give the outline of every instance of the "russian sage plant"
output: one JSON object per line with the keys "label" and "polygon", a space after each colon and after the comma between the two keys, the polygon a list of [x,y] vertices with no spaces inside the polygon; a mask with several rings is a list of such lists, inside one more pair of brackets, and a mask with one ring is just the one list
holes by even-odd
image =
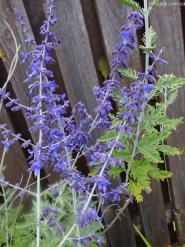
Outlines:
{"label": "russian sage plant", "polygon": [[[60,42],[53,32],[57,19],[54,15],[55,7],[54,0],[49,0],[46,12],[48,17],[39,30],[44,39],[38,46],[33,38],[28,37],[29,31],[19,11],[15,9],[15,16],[27,37],[25,41],[31,47],[29,52],[20,52],[23,58],[22,63],[28,64],[27,77],[24,81],[28,86],[27,96],[31,101],[31,106],[22,105],[19,99],[14,99],[6,89],[7,83],[0,90],[1,100],[7,99],[5,107],[10,107],[12,111],[21,110],[25,112],[25,117],[33,122],[29,130],[30,134],[37,133],[38,141],[34,143],[30,140],[23,139],[20,133],[15,135],[11,129],[5,123],[0,126],[4,138],[1,142],[4,147],[4,153],[8,153],[10,145],[19,140],[22,148],[26,149],[29,154],[29,173],[33,172],[37,182],[37,189],[36,193],[31,190],[28,185],[22,189],[19,183],[14,185],[7,181],[3,174],[3,170],[7,168],[3,166],[4,154],[1,160],[1,172],[0,183],[4,202],[0,206],[0,240],[1,246],[49,246],[57,247],[67,246],[102,246],[103,234],[112,225],[119,216],[106,228],[102,223],[104,215],[99,213],[99,208],[107,199],[113,203],[120,200],[120,193],[125,196],[126,202],[120,213],[125,209],[134,198],[139,202],[143,200],[142,195],[143,190],[150,192],[150,178],[162,180],[173,175],[168,171],[160,170],[156,164],[163,163],[161,154],[168,155],[177,155],[182,152],[178,149],[166,145],[165,141],[178,124],[182,123],[182,118],[170,119],[166,116],[167,107],[172,104],[178,94],[178,88],[185,84],[185,80],[174,75],[156,75],[155,62],[164,66],[168,64],[160,57],[165,48],[161,47],[159,54],[154,54],[155,44],[157,36],[155,32],[148,22],[148,15],[160,0],[155,0],[148,9],[146,0],[144,0],[144,9],[131,0],[118,0],[134,9],[128,16],[128,23],[122,27],[119,36],[120,41],[112,51],[113,59],[110,65],[112,69],[108,79],[103,83],[103,87],[94,87],[93,92],[98,106],[94,110],[96,114],[94,119],[86,110],[85,105],[81,102],[77,102],[72,109],[70,116],[67,116],[68,101],[65,94],[60,95],[55,92],[58,86],[53,77],[52,71],[48,69],[48,65],[55,63],[50,54]],[[140,48],[145,53],[145,72],[140,72],[128,67],[129,56],[136,46],[136,33],[144,24],[145,30]],[[59,174],[61,179],[54,184],[48,185],[48,189],[41,191],[40,186],[40,170],[48,165],[52,167],[53,171]],[[22,199],[25,194],[31,194],[34,198],[32,211],[24,214],[21,206],[15,207],[13,202],[17,196]],[[76,167],[77,161],[82,156],[86,156],[90,172],[88,176],[83,175]],[[116,188],[112,188],[110,179],[120,175],[120,173],[125,173],[125,180]],[[105,133],[95,143],[90,145],[92,131],[101,131]],[[130,79],[130,88],[121,88],[117,78],[123,81],[126,76]],[[164,101],[149,105],[150,100],[162,95]],[[112,106],[112,100],[116,102],[118,110],[116,114],[111,114]],[[14,60],[18,59],[16,52]]]}

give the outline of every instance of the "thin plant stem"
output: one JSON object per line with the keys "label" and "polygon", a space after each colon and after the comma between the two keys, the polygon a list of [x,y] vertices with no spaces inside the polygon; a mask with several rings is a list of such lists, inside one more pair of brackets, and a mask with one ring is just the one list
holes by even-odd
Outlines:
{"label": "thin plant stem", "polygon": [[[128,183],[130,171],[132,163],[133,160],[136,153],[136,149],[139,138],[140,131],[142,119],[144,114],[145,106],[146,108],[147,101],[143,103],[143,109],[141,113],[140,114],[138,123],[135,137],[134,144],[132,152],[128,165],[127,164],[126,178],[125,182]],[[149,29],[148,14],[147,4],[147,0],[144,0],[144,8],[143,12],[144,14],[145,28],[146,46],[147,48],[149,45]],[[148,71],[149,59],[149,55],[147,51],[145,54],[145,72],[147,75]],[[148,84],[148,80],[145,78],[144,77],[143,82],[145,79],[145,83]],[[153,64],[154,66],[154,63]]]}
{"label": "thin plant stem", "polygon": [[2,190],[5,203],[4,202],[5,208],[5,214],[4,218],[5,216],[5,221],[6,235],[6,246],[9,247],[9,241],[8,226],[8,208],[7,203],[5,190],[4,189],[2,185]]}
{"label": "thin plant stem", "polygon": [[[10,236],[10,243],[12,243],[14,230],[15,228],[16,220],[17,222],[18,213],[20,209],[23,199],[24,195],[21,197],[21,199],[19,203],[17,211],[16,216],[12,225],[12,230]],[[29,176],[25,187],[27,188],[28,185],[31,178],[31,172]],[[22,181],[23,175],[20,182],[21,184]]]}
{"label": "thin plant stem", "polygon": [[[36,243],[37,241],[37,247],[41,246],[40,245],[40,220],[41,208],[40,210],[41,198],[40,181],[40,170],[37,176],[37,234],[36,239],[37,237]],[[42,60],[40,65],[41,71],[43,70],[44,66],[44,58],[45,56],[46,48],[44,45],[42,53]],[[42,72],[40,72],[39,85],[39,93],[40,99],[42,96]],[[39,134],[39,144],[42,144],[43,133],[42,129],[40,129]],[[39,108],[40,106],[39,114],[41,117],[42,113],[42,101],[40,101]],[[49,32],[49,24],[51,17],[51,15],[49,15],[47,26],[47,32]],[[46,35],[45,39],[45,43],[49,42],[48,41],[48,36]],[[50,13],[51,11],[51,5],[50,7]],[[42,118],[41,121],[42,123]]]}
{"label": "thin plant stem", "polygon": [[[6,152],[6,148],[4,147],[3,149],[3,153],[1,158],[0,169],[0,174],[2,171],[3,165],[5,157]],[[8,139],[8,137],[6,140],[7,143]]]}
{"label": "thin plant stem", "polygon": [[110,224],[110,225],[106,227],[106,229],[102,232],[102,236],[103,235],[113,226],[117,219],[119,219],[120,215],[124,213],[122,212],[127,208],[130,203],[130,201],[131,203],[133,199],[133,195],[130,195],[128,199],[127,199],[125,204],[124,205],[119,211],[119,212]]}
{"label": "thin plant stem", "polygon": [[[88,207],[93,195],[97,185],[96,182],[93,186],[93,187],[90,194],[89,195],[89,196],[86,203],[83,208],[82,211],[85,211]],[[73,231],[77,225],[76,223],[74,224],[73,225],[69,231],[63,239],[58,246],[59,247],[61,247],[65,242]],[[102,175],[106,167],[110,157],[111,157],[113,151],[115,147],[115,144],[114,144],[111,149],[107,159],[102,168],[101,172],[100,172],[99,176],[103,176]],[[118,141],[121,135],[120,131],[116,139],[116,141]]]}

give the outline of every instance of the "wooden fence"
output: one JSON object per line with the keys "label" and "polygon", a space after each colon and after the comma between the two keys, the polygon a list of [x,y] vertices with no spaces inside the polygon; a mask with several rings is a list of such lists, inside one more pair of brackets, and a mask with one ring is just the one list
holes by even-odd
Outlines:
{"label": "wooden fence", "polygon": [[[103,56],[110,62],[112,58],[110,53],[119,40],[118,35],[121,26],[126,23],[128,14],[132,9],[114,0],[56,0],[56,10],[55,14],[58,19],[58,24],[54,28],[55,33],[61,43],[52,54],[56,62],[53,67],[54,77],[59,86],[58,93],[67,93],[71,106],[80,101],[84,102],[90,114],[96,105],[92,91],[92,87],[103,84],[103,78],[97,67],[99,61]],[[172,244],[184,246],[185,242],[185,152],[180,157],[166,157],[167,169],[173,173],[172,179],[161,183],[152,180],[152,193],[144,195],[144,201],[138,204],[134,202],[125,210],[123,215],[108,232],[108,242],[111,247],[140,247],[145,246],[133,228],[133,223],[141,230],[153,247],[162,247]],[[42,37],[39,33],[39,29],[45,19],[45,10],[48,0],[0,0],[0,50],[5,51],[6,61],[0,61],[0,88],[4,84],[15,50],[14,44],[11,33],[4,21],[5,19],[14,31],[17,41],[21,46],[21,51],[27,51],[28,47],[24,43],[25,38],[19,25],[15,20],[14,7],[25,17],[26,24],[30,29],[29,35],[35,38],[37,43],[42,42]],[[159,75],[173,73],[180,77],[185,77],[184,54],[184,25],[185,7],[179,5],[184,1],[174,0],[176,4],[157,7],[150,15],[150,23],[158,34],[156,55],[163,45],[166,49],[162,57],[169,62],[166,68],[155,65]],[[28,175],[27,154],[20,149],[18,144],[14,144],[11,148],[5,160],[7,167],[5,174],[8,180],[15,184],[23,177],[23,184],[27,182]],[[38,139],[34,133],[31,137],[27,130],[31,123],[23,117],[23,112],[14,113],[4,108],[0,114],[0,124],[6,122],[14,129],[15,133],[21,132],[25,139],[31,138],[34,142]],[[25,73],[26,65],[21,65],[21,57],[16,69],[8,85],[8,89],[14,97],[18,97],[25,104],[30,104],[27,100],[27,84],[22,83],[26,77]],[[178,98],[168,111],[168,117],[176,117],[185,116],[185,88],[181,88]],[[181,124],[168,140],[168,144],[183,149],[185,148],[185,124]],[[138,48],[131,55],[130,66],[141,72],[144,65],[143,55]],[[43,188],[49,183],[55,182],[58,178],[49,167],[42,171],[42,177],[51,174],[47,179],[43,180],[42,184]],[[112,208],[106,215],[105,220],[107,225],[115,216],[116,208]],[[78,166],[82,171],[87,172],[84,160]],[[129,86],[129,80],[122,81],[122,86]],[[115,185],[120,183],[121,177],[113,181]],[[143,29],[137,35],[140,41]],[[120,206],[124,205],[124,198],[121,199]],[[0,145],[0,154],[2,155],[3,149]],[[173,222],[175,222],[176,231],[174,231]],[[173,1],[167,0],[166,4]],[[33,176],[30,183],[34,182]]]}

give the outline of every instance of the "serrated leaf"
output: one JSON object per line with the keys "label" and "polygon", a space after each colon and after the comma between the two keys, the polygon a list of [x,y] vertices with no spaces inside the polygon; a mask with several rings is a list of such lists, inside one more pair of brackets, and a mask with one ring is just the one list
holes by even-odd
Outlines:
{"label": "serrated leaf", "polygon": [[143,196],[141,194],[143,188],[141,187],[136,183],[135,183],[130,179],[129,178],[129,183],[128,188],[131,194],[133,194],[135,198],[137,201],[138,202],[144,201],[143,200]]}
{"label": "serrated leaf", "polygon": [[123,68],[118,66],[117,68],[116,66],[116,70],[118,71],[123,75],[131,79],[136,80],[137,78],[137,71],[133,69],[129,68]]}
{"label": "serrated leaf", "polygon": [[113,98],[115,98],[119,101],[121,101],[123,99],[119,90],[115,89],[113,89],[113,92],[114,96],[117,96]]}
{"label": "serrated leaf", "polygon": [[128,162],[130,160],[130,156],[131,154],[130,149],[126,148],[125,150],[115,151],[113,153],[113,157],[117,159],[125,158],[123,159]]}
{"label": "serrated leaf", "polygon": [[162,76],[157,76],[160,78],[155,82],[154,86],[154,90],[151,91],[151,94],[155,95],[156,93],[156,91],[160,91],[161,93],[161,89],[172,89],[176,90],[181,87],[181,86],[185,84],[185,78],[179,78],[172,74],[170,75],[166,75],[166,74]]}
{"label": "serrated leaf", "polygon": [[150,187],[150,180],[148,174],[153,168],[153,166],[151,166],[149,161],[148,159],[144,159],[146,160],[133,161],[131,168],[130,177],[134,179],[137,183],[138,184],[140,184],[140,188],[141,186],[143,190],[145,187],[148,188]]}
{"label": "serrated leaf", "polygon": [[168,93],[167,100],[167,106],[173,103],[176,99],[178,95],[178,90],[174,90],[176,91],[172,91],[171,93]]}
{"label": "serrated leaf", "polygon": [[[145,190],[147,187],[147,192],[150,191],[150,179],[148,175],[148,174],[153,168],[154,167],[150,165],[150,161],[147,159],[143,160],[143,159],[141,160],[137,160],[132,162],[130,173],[130,177],[132,182],[131,187],[133,193],[134,190],[134,196],[138,198],[137,200],[141,199],[142,195],[141,194],[142,190]],[[129,181],[129,185],[130,186],[130,183]],[[136,188],[137,186],[138,188],[138,189]],[[129,189],[131,188],[129,187]]]}
{"label": "serrated leaf", "polygon": [[114,167],[113,167],[107,172],[114,178],[115,178],[120,175],[121,172],[125,171],[122,167],[118,166]]}
{"label": "serrated leaf", "polygon": [[104,135],[99,138],[98,139],[99,142],[106,142],[112,139],[112,138],[116,138],[118,135],[118,133],[112,130],[109,131]]}
{"label": "serrated leaf", "polygon": [[145,144],[143,145],[152,145],[156,147],[157,148],[159,143],[160,143],[165,140],[170,136],[171,132],[169,131],[167,132],[155,132],[149,135],[147,134],[143,134],[139,141],[139,144],[141,145]]}
{"label": "serrated leaf", "polygon": [[98,65],[98,69],[101,73],[105,80],[107,80],[109,75],[109,72],[107,62],[105,58],[103,57],[102,57],[99,62]]}
{"label": "serrated leaf", "polygon": [[[152,129],[152,126],[156,126],[158,125],[163,126],[163,130],[165,127],[165,131],[174,130],[175,130],[177,126],[181,123],[182,123],[183,118],[169,119],[165,114],[167,105],[170,103],[168,101],[166,102],[158,102],[153,106],[148,105],[148,108],[143,118],[141,129],[144,130],[144,129],[149,133],[153,132],[154,130],[156,133],[155,129]],[[170,102],[174,100],[172,98],[168,100],[171,101]],[[151,127],[151,132],[150,130]]]}
{"label": "serrated leaf", "polygon": [[157,180],[161,180],[164,181],[164,179],[169,178],[172,176],[172,173],[164,170],[160,170],[158,167],[153,167],[153,169],[149,171],[149,172],[148,174],[153,178]]}
{"label": "serrated leaf", "polygon": [[147,47],[140,45],[139,44],[139,48],[144,51],[148,53],[157,47],[155,46],[157,45],[149,46],[151,47]]}
{"label": "serrated leaf", "polygon": [[163,161],[160,156],[157,150],[155,149],[157,148],[151,145],[138,143],[137,148],[137,152],[142,154],[145,158],[147,158],[156,163],[163,163]]}
{"label": "serrated leaf", "polygon": [[159,145],[158,147],[158,151],[159,151],[165,154],[166,155],[170,155],[174,156],[175,155],[179,155],[183,153],[183,150],[181,150],[177,148],[172,147],[168,145]]}
{"label": "serrated leaf", "polygon": [[150,13],[152,9],[156,7],[157,5],[163,1],[164,0],[154,0],[151,4],[148,10],[149,12]]}
{"label": "serrated leaf", "polygon": [[110,129],[112,129],[116,127],[116,125],[120,124],[120,123],[123,121],[118,118],[115,118],[112,123]]}
{"label": "serrated leaf", "polygon": [[139,4],[131,0],[117,0],[120,2],[128,6],[133,8],[133,9],[137,10],[142,13],[142,9]]}
{"label": "serrated leaf", "polygon": [[[155,46],[157,45],[154,45],[155,40],[156,42],[157,36],[157,35],[155,31],[154,32],[152,25],[148,30],[147,34],[145,33],[144,33],[142,40],[144,44],[144,45],[145,46],[141,45],[138,47],[148,53],[157,47]],[[147,39],[146,37],[147,35]]]}
{"label": "serrated leaf", "polygon": [[99,166],[97,166],[93,168],[88,175],[92,177],[95,175],[99,168],[97,167]]}

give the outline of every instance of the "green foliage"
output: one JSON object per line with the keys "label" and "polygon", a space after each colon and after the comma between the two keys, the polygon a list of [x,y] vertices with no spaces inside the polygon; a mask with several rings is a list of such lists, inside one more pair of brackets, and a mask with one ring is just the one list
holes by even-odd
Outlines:
{"label": "green foliage", "polygon": [[118,135],[118,133],[113,130],[109,130],[108,132],[107,130],[107,133],[99,138],[98,139],[99,142],[106,142],[112,139],[112,138],[116,138]]}
{"label": "green foliage", "polygon": [[[114,150],[111,155],[120,161],[123,157],[125,162],[112,168],[107,172],[114,178],[120,175],[120,173],[125,173],[128,178],[128,186],[127,188],[131,194],[133,194],[138,202],[143,200],[142,193],[143,190],[149,192],[151,191],[151,187],[150,182],[151,178],[158,180],[163,180],[172,176],[170,172],[161,170],[157,167],[156,163],[163,163],[162,155],[179,155],[183,152],[177,148],[166,145],[165,142],[169,137],[174,129],[176,131],[177,126],[182,123],[183,118],[175,118],[169,119],[166,115],[167,108],[174,102],[178,95],[178,88],[184,84],[185,84],[185,80],[172,75],[165,75],[158,78],[157,82],[154,85],[154,89],[149,94],[149,98],[145,105],[140,118],[140,123],[132,126],[134,132],[129,136],[123,135],[118,139],[125,145],[126,149]],[[105,144],[114,138],[115,140],[118,136],[118,132],[113,129],[123,121],[117,116],[125,110],[120,103],[123,98],[118,90],[114,90],[115,100],[117,103],[119,109],[116,115],[110,115],[110,119],[112,119],[112,125],[109,131],[97,140]],[[131,69],[122,69],[118,68],[119,72],[126,76],[132,80],[136,80],[137,72]],[[161,102],[155,102],[152,106],[148,102],[152,99],[156,98],[156,94],[165,100]],[[150,30],[150,44],[155,43],[156,35],[152,28]],[[93,176],[97,170],[96,163],[93,169]]]}
{"label": "green foliage", "polygon": [[169,137],[170,133],[171,132],[163,132],[165,133],[157,132],[158,133],[154,132],[153,133],[147,134],[143,134],[137,145],[137,152],[135,153],[139,153],[141,154],[146,158],[150,159],[153,162],[159,163],[163,163],[163,161],[160,156],[160,154],[158,150],[158,148],[162,141],[163,141]]}
{"label": "green foliage", "polygon": [[163,180],[168,177],[171,177],[172,174],[171,173],[167,171],[161,170],[156,166],[154,166],[151,162],[149,157],[148,159],[134,160],[132,163],[130,174],[129,185],[128,187],[131,194],[132,193],[133,194],[138,202],[143,200],[142,192],[143,190],[151,192],[150,185],[150,179],[151,177],[157,180]]}
{"label": "green foliage", "polygon": [[131,0],[117,0],[120,2],[130,7],[131,7],[136,10],[140,12],[142,12],[142,9],[138,3]]}
{"label": "green foliage", "polygon": [[116,167],[112,167],[109,171],[109,174],[114,178],[116,178],[119,174],[120,176],[121,171],[122,172],[126,170],[121,167],[117,166]]}
{"label": "green foliage", "polygon": [[152,10],[154,8],[160,3],[164,0],[154,0],[150,6],[148,10],[149,12],[149,14]]}
{"label": "green foliage", "polygon": [[[56,221],[60,221],[62,225],[67,226],[63,233],[56,236],[55,234],[58,227],[56,226],[49,228],[47,224],[49,219],[51,215],[46,217],[42,217],[40,223],[40,247],[54,247],[58,246],[61,241],[61,238],[68,232],[75,221],[76,217],[74,210],[74,206],[72,192],[68,188],[64,188],[64,184],[62,182],[57,189],[59,193],[55,196],[47,189],[42,196],[41,205],[41,213],[45,206],[53,210],[56,210],[58,213]],[[10,239],[10,235],[11,237],[13,232],[12,244],[9,246],[14,247],[36,247],[36,232],[37,224],[35,216],[36,214],[36,202],[32,202],[33,205],[32,210],[28,213],[22,213],[21,208],[12,208],[6,211],[6,205],[3,206],[3,209],[0,210],[0,220],[1,224],[0,235],[0,243],[6,243],[6,238]],[[80,236],[97,231],[100,229],[98,222],[94,222],[90,227],[85,228],[80,231]],[[69,241],[63,246],[67,247],[71,247],[74,245]],[[91,246],[97,246],[92,240]],[[18,215],[18,219],[15,223],[15,219]],[[6,221],[8,221],[8,228],[6,225]]]}
{"label": "green foliage", "polygon": [[129,143],[123,143],[125,144],[129,147],[124,150],[114,151],[113,153],[113,157],[118,158],[116,159],[120,159],[124,157],[124,158],[127,163],[130,159],[131,150],[131,146],[129,146]]}
{"label": "green foliage", "polygon": [[116,66],[116,70],[118,71],[123,75],[133,80],[136,80],[137,78],[137,71],[135,69],[127,68],[123,68],[118,66],[117,68]]}
{"label": "green foliage", "polygon": [[150,93],[150,98],[152,98],[167,93],[168,95],[174,93],[174,98],[176,98],[178,93],[178,91],[177,90],[185,84],[185,79],[183,78],[179,78],[172,74],[170,75],[166,75],[166,74],[162,76],[158,76],[159,79],[156,81],[154,91],[153,89]]}
{"label": "green foliage", "polygon": [[93,165],[95,166],[90,172],[88,175],[92,177],[95,175],[98,170],[98,167],[96,163]]}
{"label": "green foliage", "polygon": [[[153,29],[152,26],[151,26],[148,31],[147,34],[146,33],[143,36],[142,40],[145,46],[140,45],[139,48],[145,51],[145,52],[149,52],[156,48],[156,45],[154,45],[154,41],[155,42],[157,38],[157,34],[156,33]],[[148,37],[147,42],[148,40],[148,44],[146,44],[146,34],[147,36]]]}
{"label": "green foliage", "polygon": [[107,80],[108,76],[109,76],[109,72],[107,62],[105,58],[103,57],[102,57],[99,62],[98,65],[98,69],[101,73],[105,80]]}
{"label": "green foliage", "polygon": [[144,130],[149,134],[153,132],[157,132],[157,130],[158,129],[154,128],[160,125],[166,128],[166,131],[171,130],[176,130],[176,127],[181,123],[183,118],[170,119],[170,121],[164,114],[167,104],[162,102],[160,103],[156,103],[155,106],[148,106],[145,116],[142,122],[142,125],[141,130]]}
{"label": "green foliage", "polygon": [[5,52],[0,49],[0,60],[1,58],[3,62],[6,62],[6,57]]}

